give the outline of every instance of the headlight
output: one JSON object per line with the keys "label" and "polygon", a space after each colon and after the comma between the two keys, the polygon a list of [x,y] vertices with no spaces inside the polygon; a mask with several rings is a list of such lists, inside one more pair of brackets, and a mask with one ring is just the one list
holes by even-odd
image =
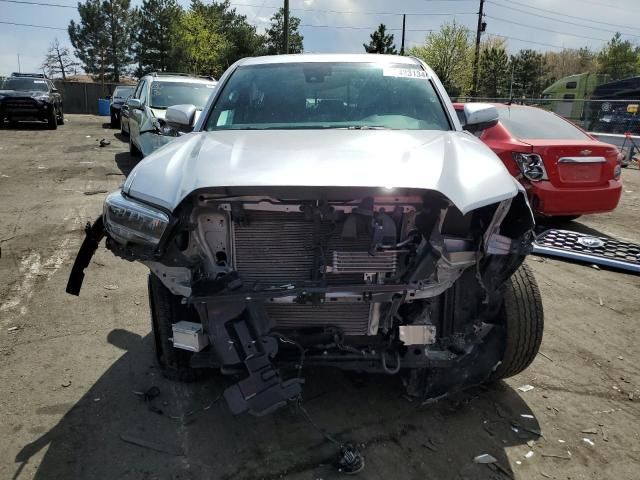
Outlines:
{"label": "headlight", "polygon": [[513,157],[517,164],[522,174],[529,180],[536,181],[544,180],[548,179],[542,158],[538,154],[518,153],[513,153]]}
{"label": "headlight", "polygon": [[107,196],[104,205],[104,221],[107,232],[114,238],[125,243],[133,243],[152,246],[157,246],[169,223],[169,216],[164,212],[124,197],[118,190]]}

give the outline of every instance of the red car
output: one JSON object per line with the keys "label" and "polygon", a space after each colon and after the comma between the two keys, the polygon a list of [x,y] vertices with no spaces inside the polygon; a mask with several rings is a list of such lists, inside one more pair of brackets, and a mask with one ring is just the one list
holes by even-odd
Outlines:
{"label": "red car", "polygon": [[[534,107],[515,105],[496,104],[499,114],[499,124],[475,134],[499,156],[513,176],[517,178],[527,190],[532,209],[537,213],[544,216],[572,219],[585,214],[613,211],[619,202],[622,186],[620,181],[621,169],[621,157],[616,147],[597,140],[586,132],[556,114]],[[464,126],[463,103],[453,104]]]}

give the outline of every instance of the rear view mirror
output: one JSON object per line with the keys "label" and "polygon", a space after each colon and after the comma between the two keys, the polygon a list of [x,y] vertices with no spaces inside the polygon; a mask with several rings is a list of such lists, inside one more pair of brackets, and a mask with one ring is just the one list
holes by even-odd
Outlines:
{"label": "rear view mirror", "polygon": [[168,107],[165,117],[166,122],[181,130],[189,130],[194,127],[195,122],[196,106],[189,104],[183,104],[181,105],[176,105]]}
{"label": "rear view mirror", "polygon": [[490,128],[496,125],[499,119],[497,108],[491,104],[481,103],[466,103],[464,106],[464,113],[465,121],[463,127],[466,130],[473,133]]}
{"label": "rear view mirror", "polygon": [[142,109],[142,104],[141,100],[133,98],[131,98],[127,100],[127,105],[132,109]]}

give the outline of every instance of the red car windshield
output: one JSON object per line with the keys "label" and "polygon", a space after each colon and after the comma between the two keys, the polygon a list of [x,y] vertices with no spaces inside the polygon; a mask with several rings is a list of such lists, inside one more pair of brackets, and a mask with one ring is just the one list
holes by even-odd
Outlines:
{"label": "red car windshield", "polygon": [[508,107],[498,107],[499,119],[502,125],[511,133],[513,137],[520,139],[547,139],[570,140],[591,140],[586,134],[569,122],[551,113],[538,108],[514,107]]}

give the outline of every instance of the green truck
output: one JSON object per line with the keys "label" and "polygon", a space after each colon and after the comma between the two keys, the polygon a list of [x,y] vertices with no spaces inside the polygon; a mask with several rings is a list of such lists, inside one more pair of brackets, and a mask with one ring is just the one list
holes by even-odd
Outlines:
{"label": "green truck", "polygon": [[542,106],[578,124],[583,125],[585,118],[585,100],[589,98],[596,88],[596,87],[609,81],[610,76],[606,74],[584,73],[566,76],[558,80],[543,91],[542,96],[543,101]]}

